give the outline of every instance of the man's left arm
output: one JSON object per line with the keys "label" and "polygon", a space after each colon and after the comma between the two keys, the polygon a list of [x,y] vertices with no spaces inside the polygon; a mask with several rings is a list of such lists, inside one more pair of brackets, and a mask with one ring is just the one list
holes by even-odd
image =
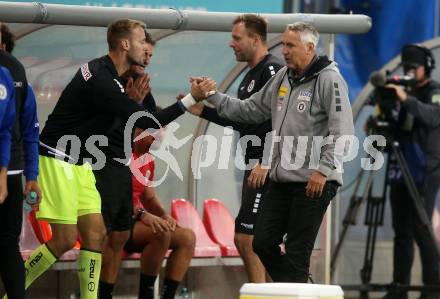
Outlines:
{"label": "man's left arm", "polygon": [[167,222],[168,226],[171,231],[174,231],[177,225],[176,220],[166,213],[166,211],[162,203],[156,194],[153,186],[146,186],[144,190],[143,194],[141,198],[142,203],[146,210],[152,214],[163,219]]}
{"label": "man's left arm", "polygon": [[26,183],[24,191],[25,196],[32,191],[37,192],[37,202],[33,206],[37,206],[42,197],[41,191],[37,183],[38,169],[38,155],[39,133],[39,123],[37,117],[37,111],[35,95],[30,85],[27,86],[27,96],[24,102],[20,118],[20,126],[23,139],[23,144],[25,159],[24,175],[26,179]]}
{"label": "man's left arm", "polygon": [[159,217],[162,217],[166,215],[166,213],[165,209],[160,200],[157,196],[155,192],[154,187],[150,186],[146,186],[143,191],[143,193],[141,198],[142,204],[146,210],[155,215]]}
{"label": "man's left arm", "polygon": [[36,180],[38,175],[38,154],[39,132],[39,125],[37,117],[36,102],[35,96],[32,88],[28,86],[27,96],[24,103],[23,108],[21,112],[20,122],[21,132],[23,138],[25,158],[25,165],[24,174],[27,180]]}
{"label": "man's left arm", "polygon": [[319,85],[319,93],[325,110],[328,116],[328,126],[329,136],[333,136],[333,141],[322,148],[318,171],[327,177],[334,171],[337,170],[342,171],[342,159],[348,148],[344,141],[342,144],[336,143],[341,136],[348,136],[350,137],[354,135],[354,127],[352,115],[352,111],[348,95],[348,89],[346,83],[343,79],[340,74],[334,71],[328,71],[322,75],[321,81]]}
{"label": "man's left arm", "polygon": [[157,111],[157,106],[156,101],[150,90],[150,92],[145,96],[145,97],[142,103],[144,109],[148,111],[149,112],[153,112]]}

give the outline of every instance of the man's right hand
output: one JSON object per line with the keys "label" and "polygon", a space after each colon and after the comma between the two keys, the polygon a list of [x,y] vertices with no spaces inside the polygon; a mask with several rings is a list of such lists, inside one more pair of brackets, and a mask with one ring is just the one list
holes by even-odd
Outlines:
{"label": "man's right hand", "polygon": [[164,219],[156,216],[148,212],[144,212],[141,216],[140,220],[147,226],[151,228],[153,231],[153,233],[162,232],[167,232],[171,230],[170,224]]}
{"label": "man's right hand", "polygon": [[140,74],[134,81],[132,77],[131,76],[128,80],[126,87],[126,91],[129,97],[133,99],[138,103],[142,103],[142,102],[146,96],[151,90],[149,83],[150,82],[150,78],[148,74]]}
{"label": "man's right hand", "polygon": [[206,94],[211,91],[216,91],[216,83],[215,81],[208,78],[203,80],[204,81],[200,81],[201,79],[197,77],[197,78],[192,77],[190,83],[191,81],[191,94],[196,101],[201,101],[205,99],[206,98]]}
{"label": "man's right hand", "polygon": [[34,211],[38,211],[40,202],[41,202],[42,197],[42,193],[37,181],[31,180],[27,181],[26,182],[23,193],[25,197],[26,198],[29,193],[33,191],[34,192],[38,195],[37,196],[36,202],[32,203],[29,203]]}
{"label": "man's right hand", "polygon": [[247,180],[248,185],[252,188],[255,189],[262,187],[265,184],[268,172],[268,168],[263,168],[261,164],[259,162],[252,170]]}

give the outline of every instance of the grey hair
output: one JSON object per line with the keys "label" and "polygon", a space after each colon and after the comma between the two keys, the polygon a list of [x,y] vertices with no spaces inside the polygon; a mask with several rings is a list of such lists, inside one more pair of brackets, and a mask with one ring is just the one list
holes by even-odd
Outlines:
{"label": "grey hair", "polygon": [[295,31],[300,33],[300,38],[303,44],[312,43],[313,43],[316,49],[319,39],[319,34],[315,27],[308,23],[299,21],[292,24],[288,24],[287,26],[287,30]]}

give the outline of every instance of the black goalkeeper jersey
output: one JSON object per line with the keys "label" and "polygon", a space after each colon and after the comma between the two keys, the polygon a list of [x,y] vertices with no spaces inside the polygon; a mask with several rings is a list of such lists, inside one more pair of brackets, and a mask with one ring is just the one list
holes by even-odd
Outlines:
{"label": "black goalkeeper jersey", "polygon": [[[40,154],[48,156],[70,155],[76,161],[68,160],[72,163],[80,163],[79,158],[91,155],[85,149],[86,140],[93,135],[106,135],[119,117],[125,123],[133,113],[144,110],[144,108],[129,98],[122,83],[123,79],[119,76],[113,63],[109,56],[103,56],[82,65],[73,78],[63,91],[53,111],[49,116],[40,137],[41,144],[40,149]],[[160,111],[152,113],[154,117],[163,127],[185,112],[177,102]],[[69,135],[75,135],[81,142],[81,149],[80,153],[71,154],[71,148],[57,146],[59,139]],[[160,128],[154,119],[147,117],[141,117],[135,123],[136,127],[145,129],[150,128]]]}
{"label": "black goalkeeper jersey", "polygon": [[[248,163],[249,159],[257,159],[261,161],[263,155],[264,145],[266,134],[272,130],[271,121],[270,119],[260,124],[247,124],[233,121],[220,117],[215,109],[205,106],[202,112],[201,117],[222,126],[231,126],[240,133],[240,137],[248,135],[254,135],[259,137],[261,141],[261,146],[253,146],[250,142],[246,148],[245,159],[246,163]],[[271,77],[277,73],[279,69],[283,68],[283,63],[276,57],[271,54],[269,54],[246,74],[239,86],[237,94],[237,97],[242,100],[249,98],[253,94],[261,89]]]}

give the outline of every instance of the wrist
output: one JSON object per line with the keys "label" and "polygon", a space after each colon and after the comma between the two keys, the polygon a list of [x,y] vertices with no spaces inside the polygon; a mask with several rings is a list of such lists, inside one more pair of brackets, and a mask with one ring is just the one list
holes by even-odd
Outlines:
{"label": "wrist", "polygon": [[142,208],[138,208],[136,211],[136,215],[135,220],[143,221],[142,220],[144,214],[145,216],[146,211]]}
{"label": "wrist", "polygon": [[216,90],[212,90],[205,93],[205,98],[207,98],[211,96],[216,94],[217,91]]}
{"label": "wrist", "polygon": [[31,173],[25,174],[26,181],[27,183],[30,182],[35,182],[36,184],[37,180],[38,174],[36,171],[35,173]]}
{"label": "wrist", "polygon": [[402,95],[401,99],[400,97],[401,101],[402,102],[406,102],[408,99],[408,95],[405,91]]}
{"label": "wrist", "polygon": [[323,171],[317,170],[316,169],[315,173],[320,176],[324,178],[327,178],[327,176]]}
{"label": "wrist", "polygon": [[185,97],[183,97],[180,101],[185,108],[187,109],[197,103],[197,102],[191,94],[192,93],[188,93]]}

